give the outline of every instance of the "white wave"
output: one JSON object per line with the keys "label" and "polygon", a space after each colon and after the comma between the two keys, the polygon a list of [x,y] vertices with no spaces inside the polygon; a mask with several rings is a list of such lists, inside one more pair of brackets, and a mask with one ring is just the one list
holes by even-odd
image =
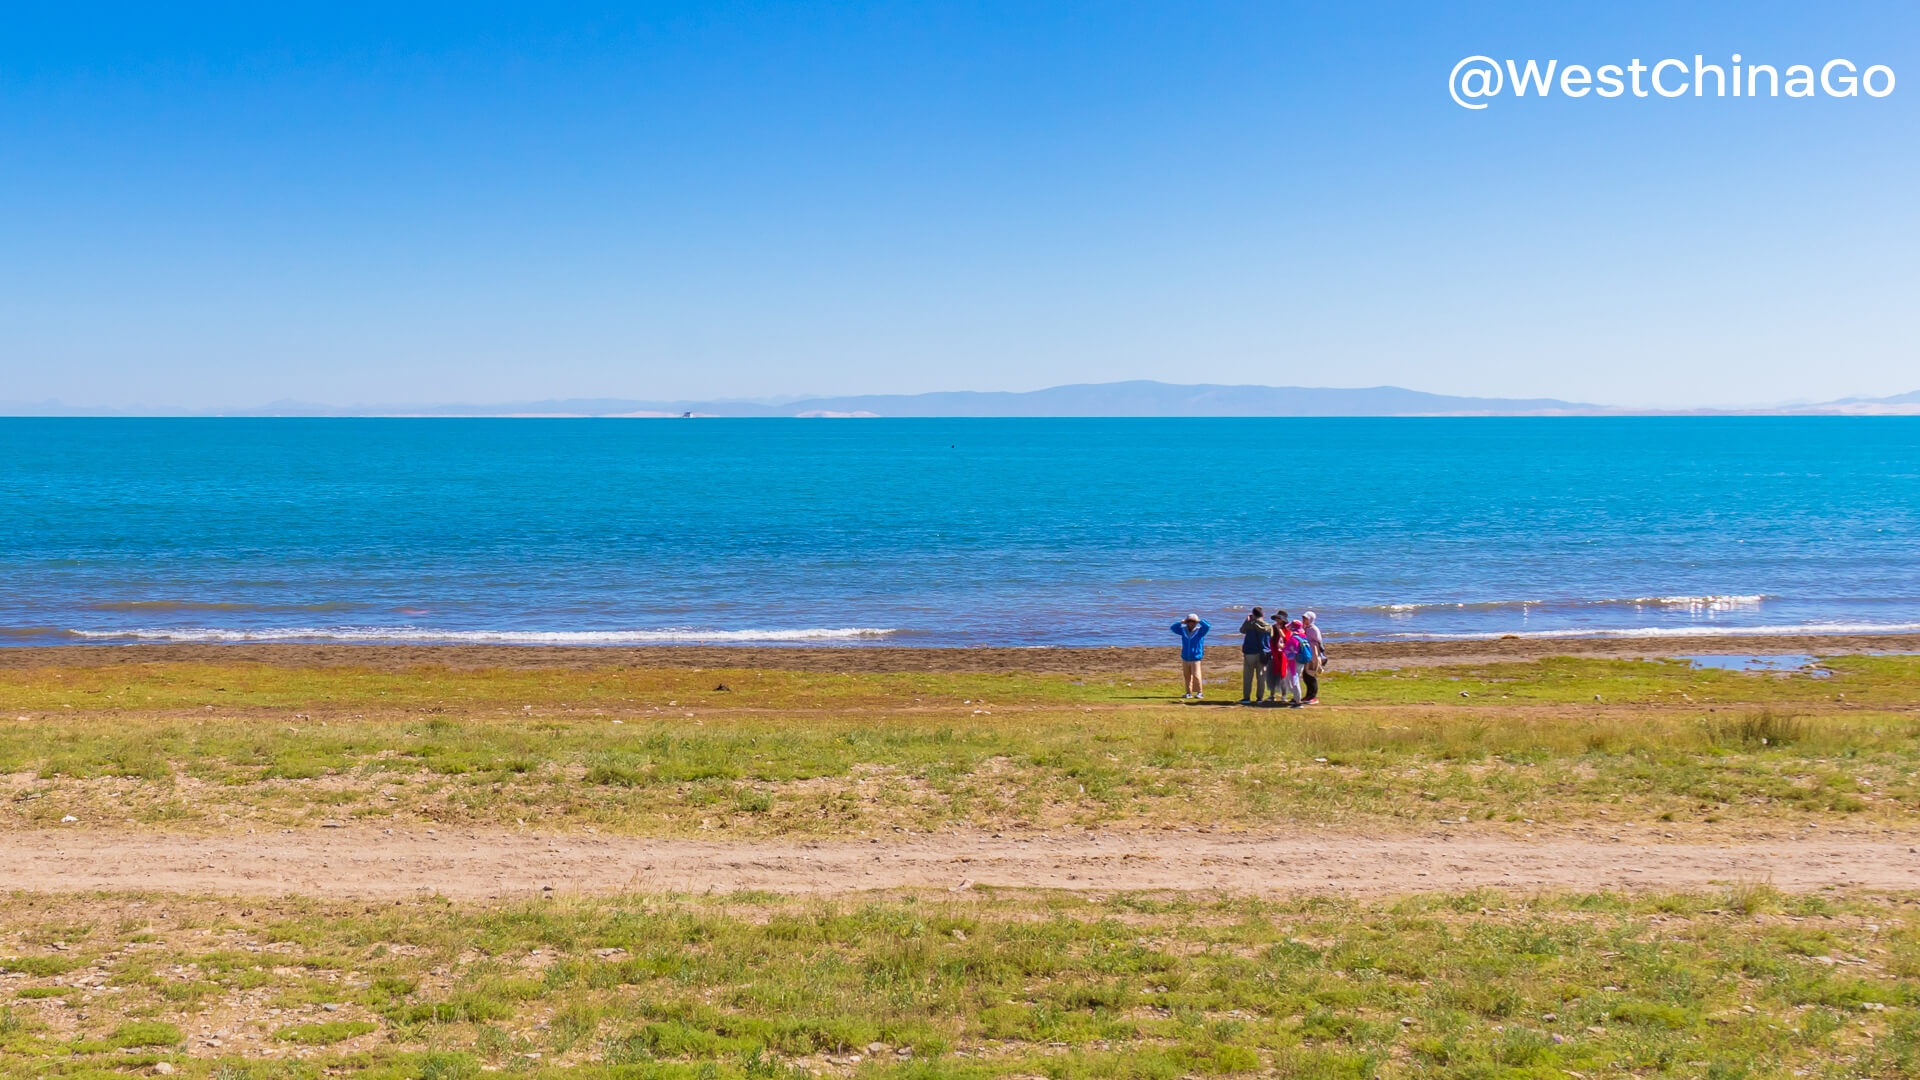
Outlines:
{"label": "white wave", "polygon": [[900,632],[889,628],[828,628],[708,630],[689,628],[607,631],[455,630],[414,627],[296,627],[255,629],[227,628],[149,628],[67,631],[80,638],[212,643],[227,642],[290,642],[294,641],[586,645],[605,645],[704,642],[714,643],[849,640],[880,638]]}
{"label": "white wave", "polygon": [[1735,595],[1729,594],[1692,596],[1684,595],[1594,599],[1465,601],[1459,602],[1411,602],[1363,606],[1359,610],[1400,614],[1422,611],[1496,610],[1514,608],[1522,609],[1564,607],[1650,607],[1684,607],[1698,611],[1720,611],[1751,610],[1772,597],[1766,594]]}
{"label": "white wave", "polygon": [[1770,598],[1764,594],[1741,595],[1670,596],[1639,598],[1624,602],[1641,605],[1684,606],[1696,608],[1708,608],[1716,610],[1740,610],[1753,608]]}
{"label": "white wave", "polygon": [[1531,631],[1501,631],[1446,633],[1400,633],[1387,636],[1400,639],[1441,640],[1494,640],[1511,637],[1531,639],[1622,637],[1629,638],[1676,638],[1722,636],[1767,636],[1867,634],[1920,632],[1920,623],[1828,623],[1812,624],[1761,626],[1699,625],[1679,627],[1595,628],[1577,628]]}
{"label": "white wave", "polygon": [[[1527,608],[1550,603],[1546,601],[1530,600],[1505,601],[1435,602],[1414,602],[1364,606],[1359,610],[1393,613],[1405,613],[1430,610],[1490,610],[1506,608]],[[1567,601],[1571,605],[1579,601]]]}

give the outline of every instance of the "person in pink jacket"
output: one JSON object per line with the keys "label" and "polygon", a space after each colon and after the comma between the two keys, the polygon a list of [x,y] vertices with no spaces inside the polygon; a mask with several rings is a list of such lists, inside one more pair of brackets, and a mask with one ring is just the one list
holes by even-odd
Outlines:
{"label": "person in pink jacket", "polygon": [[1289,707],[1299,707],[1302,702],[1300,675],[1302,667],[1300,653],[1304,639],[1301,633],[1302,623],[1298,621],[1288,623],[1274,635],[1275,671],[1279,675],[1280,691],[1285,693]]}

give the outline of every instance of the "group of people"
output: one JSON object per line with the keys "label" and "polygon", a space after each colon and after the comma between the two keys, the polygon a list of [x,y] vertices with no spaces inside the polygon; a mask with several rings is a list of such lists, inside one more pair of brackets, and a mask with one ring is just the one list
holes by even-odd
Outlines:
{"label": "group of people", "polygon": [[[1326,651],[1314,612],[1308,611],[1292,622],[1285,611],[1276,611],[1270,620],[1260,607],[1253,607],[1241,625],[1243,666],[1243,690],[1239,705],[1267,704],[1294,707],[1318,704],[1318,677],[1324,670]],[[1204,640],[1212,626],[1194,613],[1169,627],[1182,641],[1181,652],[1185,689],[1183,700],[1201,699],[1203,695]]]}

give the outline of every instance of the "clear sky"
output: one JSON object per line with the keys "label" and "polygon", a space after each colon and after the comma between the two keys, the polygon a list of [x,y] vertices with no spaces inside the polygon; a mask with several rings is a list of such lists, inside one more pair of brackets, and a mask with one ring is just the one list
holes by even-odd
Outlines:
{"label": "clear sky", "polygon": [[[489,402],[573,396],[664,398],[1008,388],[1126,379],[1409,388],[1645,405],[1742,404],[1920,390],[1920,123],[1920,4],[1887,2],[1571,3],[937,3],[644,4],[9,5],[0,24],[0,400],[216,408],[269,402]],[[1888,98],[1504,98],[1470,112],[1448,97],[1448,72],[1465,55],[1599,65],[1740,53],[1750,62],[1887,64],[1901,80]]]}

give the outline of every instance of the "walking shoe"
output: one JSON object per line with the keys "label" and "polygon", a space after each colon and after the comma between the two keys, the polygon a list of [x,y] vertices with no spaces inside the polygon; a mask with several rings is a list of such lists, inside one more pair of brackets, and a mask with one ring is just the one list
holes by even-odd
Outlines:
{"label": "walking shoe", "polygon": [[1246,706],[1253,703],[1247,698],[1243,698],[1237,703],[1242,706]]}
{"label": "walking shoe", "polygon": [[1309,699],[1303,704],[1310,705],[1315,705],[1319,704],[1317,697],[1315,698]]}

